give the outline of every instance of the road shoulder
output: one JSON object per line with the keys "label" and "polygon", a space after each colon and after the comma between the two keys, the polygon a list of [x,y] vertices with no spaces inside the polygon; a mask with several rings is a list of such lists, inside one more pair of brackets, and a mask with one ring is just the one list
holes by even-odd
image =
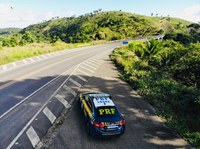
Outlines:
{"label": "road shoulder", "polygon": [[87,91],[93,91],[109,93],[113,96],[113,99],[119,110],[125,117],[126,121],[127,121],[125,134],[119,138],[115,138],[106,140],[98,139],[94,139],[90,137],[86,134],[83,122],[81,118],[80,109],[75,101],[70,111],[64,112],[62,117],[57,121],[62,123],[60,126],[56,125],[53,129],[51,128],[47,135],[43,140],[38,147],[39,148],[61,149],[68,148],[134,148],[142,148],[140,149],[149,148],[191,148],[191,146],[174,132],[165,126],[161,119],[155,115],[155,110],[147,103],[125,82],[120,79],[117,74],[118,72],[112,61],[108,57],[104,57],[104,62],[98,70],[90,77],[88,77],[88,81],[80,90],[80,92]]}

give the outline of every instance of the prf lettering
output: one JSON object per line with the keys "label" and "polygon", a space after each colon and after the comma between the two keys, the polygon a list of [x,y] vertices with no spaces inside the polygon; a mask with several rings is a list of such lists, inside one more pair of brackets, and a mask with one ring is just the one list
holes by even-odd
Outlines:
{"label": "prf lettering", "polygon": [[111,109],[99,109],[100,116],[101,115],[106,114],[107,115],[111,114],[115,114],[115,109],[113,108]]}

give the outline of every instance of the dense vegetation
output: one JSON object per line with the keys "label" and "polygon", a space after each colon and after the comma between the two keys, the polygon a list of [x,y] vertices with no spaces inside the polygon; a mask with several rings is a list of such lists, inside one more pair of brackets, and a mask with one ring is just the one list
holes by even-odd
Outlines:
{"label": "dense vegetation", "polygon": [[21,30],[20,33],[14,35],[8,38],[0,38],[0,46],[14,47],[18,45],[22,46],[28,43],[41,42],[47,42],[53,43],[60,40],[67,43],[81,43],[93,41],[98,40],[114,40],[131,38],[138,37],[149,36],[167,33],[173,33],[177,31],[183,31],[187,28],[185,27],[191,23],[183,20],[166,17],[150,17],[118,11],[110,12],[101,12],[101,10],[96,10],[96,11],[77,17],[74,16],[66,18],[61,18],[61,19],[57,17],[45,22],[29,26]]}
{"label": "dense vegetation", "polygon": [[200,44],[199,42],[200,38],[196,38],[199,28],[197,28],[196,33],[184,34],[179,33],[173,34],[169,34],[164,37],[168,40],[162,41],[153,40],[146,42],[134,42],[126,46],[116,49],[111,56],[111,57],[115,62],[120,70],[120,76],[132,85],[132,87],[138,91],[144,98],[156,108],[158,114],[167,120],[167,125],[174,129],[182,136],[188,140],[192,144],[197,147],[200,147]]}

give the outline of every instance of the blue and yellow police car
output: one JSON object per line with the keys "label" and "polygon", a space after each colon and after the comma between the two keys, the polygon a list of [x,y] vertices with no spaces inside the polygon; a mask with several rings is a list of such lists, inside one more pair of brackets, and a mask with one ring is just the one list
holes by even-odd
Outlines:
{"label": "blue and yellow police car", "polygon": [[125,129],[125,124],[126,122],[122,116],[119,112],[114,103],[111,99],[111,97],[109,94],[101,93],[80,93],[79,96],[79,103],[80,101],[82,112],[83,110],[84,117],[86,124],[86,129],[88,134],[94,137],[99,137],[121,135],[124,133]]}

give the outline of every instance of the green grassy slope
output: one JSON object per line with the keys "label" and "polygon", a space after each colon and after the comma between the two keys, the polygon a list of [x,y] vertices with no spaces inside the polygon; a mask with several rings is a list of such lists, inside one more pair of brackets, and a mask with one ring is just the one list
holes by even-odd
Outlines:
{"label": "green grassy slope", "polygon": [[26,32],[30,32],[37,37],[42,39],[54,41],[60,39],[65,42],[88,42],[94,40],[113,40],[145,36],[174,32],[175,30],[182,31],[186,29],[186,25],[190,25],[190,22],[178,19],[172,18],[149,17],[140,15],[134,14],[118,11],[112,11],[110,12],[101,12],[91,13],[80,16],[76,18],[75,17],[56,19],[41,23],[29,26],[30,27],[24,28],[21,32],[22,34]]}

